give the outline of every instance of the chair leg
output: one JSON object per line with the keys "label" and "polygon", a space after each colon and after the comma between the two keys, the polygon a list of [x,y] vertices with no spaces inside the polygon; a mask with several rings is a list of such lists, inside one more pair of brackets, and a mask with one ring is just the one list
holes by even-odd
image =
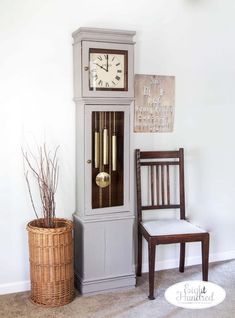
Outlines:
{"label": "chair leg", "polygon": [[184,272],[185,262],[185,243],[180,243],[180,257],[179,270],[180,272]]}
{"label": "chair leg", "polygon": [[202,255],[202,277],[203,281],[208,281],[208,272],[209,254],[209,235],[207,232],[207,234],[203,240],[201,241]]}
{"label": "chair leg", "polygon": [[142,235],[139,229],[138,232],[138,241],[137,245],[138,243],[137,250],[137,276],[141,276],[142,274]]}
{"label": "chair leg", "polygon": [[154,294],[154,281],[155,265],[155,261],[156,245],[152,243],[151,238],[148,242],[148,248],[149,266],[149,295],[148,297],[150,300],[154,300],[155,299]]}

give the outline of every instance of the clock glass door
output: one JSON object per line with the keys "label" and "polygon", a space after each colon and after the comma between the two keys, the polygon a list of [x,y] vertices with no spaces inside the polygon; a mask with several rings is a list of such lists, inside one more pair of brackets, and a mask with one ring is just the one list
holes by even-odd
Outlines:
{"label": "clock glass door", "polygon": [[124,112],[120,111],[93,111],[91,121],[92,119],[92,188],[92,209],[117,206],[120,206],[124,204],[123,178],[124,164]]}

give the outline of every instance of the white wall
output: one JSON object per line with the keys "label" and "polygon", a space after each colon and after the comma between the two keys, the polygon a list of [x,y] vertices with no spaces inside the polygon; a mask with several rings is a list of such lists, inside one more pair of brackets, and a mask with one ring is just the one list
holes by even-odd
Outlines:
{"label": "white wall", "polygon": [[[136,73],[176,75],[176,111],[174,132],[167,134],[134,134],[134,146],[143,149],[175,149],[181,146],[186,149],[186,182],[188,214],[195,223],[205,227],[211,232],[211,260],[235,257],[235,249],[233,245],[235,217],[233,201],[235,190],[235,171],[233,167],[235,148],[233,144],[235,91],[233,87],[235,80],[235,45],[233,40],[235,28],[235,4],[233,0],[227,0],[226,4],[221,0],[155,0],[143,1],[121,0],[117,1],[99,0],[82,1],[72,0],[67,1],[49,0],[0,0],[0,134],[1,138],[0,177],[0,210],[0,293],[26,289],[29,276],[26,223],[34,217],[30,203],[23,175],[22,166],[21,146],[28,140],[36,139],[39,143],[44,140],[52,148],[60,143],[60,158],[61,174],[57,200],[58,216],[70,217],[74,211],[74,169],[74,113],[72,73],[72,42],[71,33],[81,26],[101,27],[137,30],[135,67]],[[159,249],[159,268],[174,266],[178,248],[172,246]],[[200,251],[197,245],[189,249],[190,263],[199,262]]]}

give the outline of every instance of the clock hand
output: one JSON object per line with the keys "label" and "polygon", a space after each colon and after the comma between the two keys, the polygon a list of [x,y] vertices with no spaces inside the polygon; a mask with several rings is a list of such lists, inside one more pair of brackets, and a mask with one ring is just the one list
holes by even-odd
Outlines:
{"label": "clock hand", "polygon": [[106,72],[108,72],[108,66],[109,68],[108,61],[108,54],[107,56],[107,61]]}
{"label": "clock hand", "polygon": [[107,72],[106,68],[105,68],[102,66],[96,63],[93,63],[98,66],[99,66],[99,67]]}

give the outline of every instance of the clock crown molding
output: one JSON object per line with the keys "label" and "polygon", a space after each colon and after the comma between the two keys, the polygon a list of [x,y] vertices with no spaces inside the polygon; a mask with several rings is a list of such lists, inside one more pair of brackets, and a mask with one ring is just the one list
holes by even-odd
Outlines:
{"label": "clock crown molding", "polygon": [[103,28],[98,28],[80,27],[79,29],[74,32],[73,32],[72,36],[74,40],[74,43],[85,41],[107,42],[112,43],[134,44],[133,37],[134,37],[136,33],[135,31],[107,29]]}

